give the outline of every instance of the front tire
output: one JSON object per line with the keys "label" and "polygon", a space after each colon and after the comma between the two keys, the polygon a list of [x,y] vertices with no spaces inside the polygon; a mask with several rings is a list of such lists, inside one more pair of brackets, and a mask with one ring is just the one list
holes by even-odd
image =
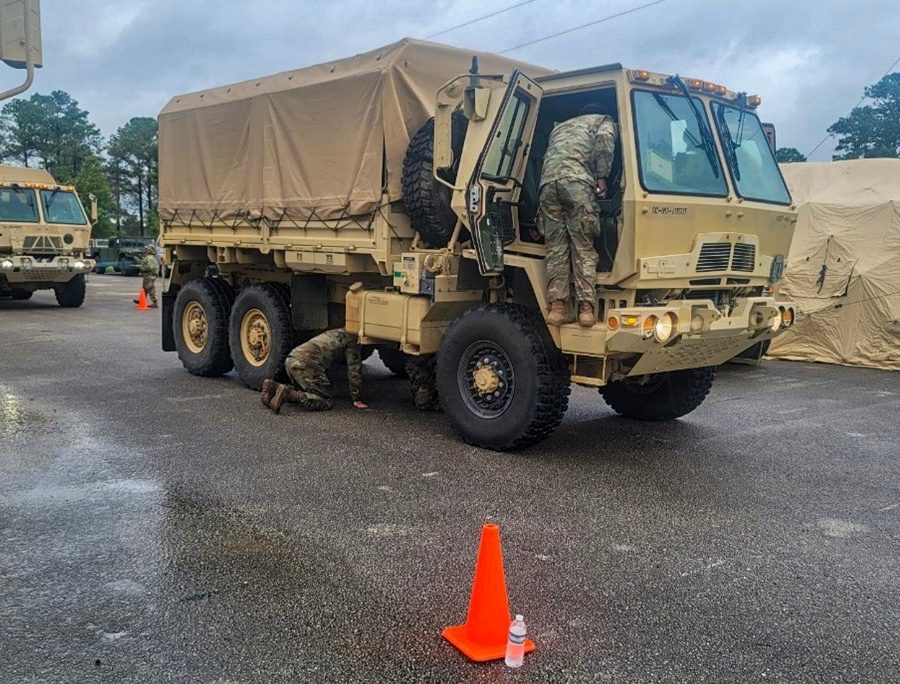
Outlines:
{"label": "front tire", "polygon": [[33,292],[28,290],[17,288],[11,289],[10,295],[13,300],[28,300],[32,298]]}
{"label": "front tire", "polygon": [[239,293],[231,312],[229,327],[229,338],[233,363],[237,374],[244,384],[255,390],[260,389],[264,380],[271,379],[283,380],[285,376],[284,362],[292,348],[293,332],[289,303],[282,289],[273,284],[252,285]]}
{"label": "front tire", "polygon": [[437,359],[437,385],[442,407],[455,431],[468,443],[495,450],[509,450],[523,448],[541,441],[559,426],[567,408],[570,385],[568,369],[564,358],[551,339],[545,323],[538,312],[520,306],[494,303],[476,307],[465,312],[455,319],[444,336]]}
{"label": "front tire", "polygon": [[658,374],[648,377],[646,383],[642,384],[636,381],[614,381],[599,390],[608,405],[619,414],[636,420],[658,422],[674,420],[691,412],[701,405],[709,392],[715,377],[715,367],[705,367]]}
{"label": "front tire", "polygon": [[205,377],[213,377],[225,374],[233,368],[228,342],[228,323],[230,306],[233,301],[233,292],[228,284],[216,278],[202,278],[189,282],[180,289],[176,298],[173,316],[173,329],[177,353],[185,369],[192,374]]}
{"label": "front tire", "polygon": [[86,291],[86,283],[84,274],[79,274],[74,276],[71,280],[64,285],[55,289],[55,293],[56,299],[59,305],[64,308],[76,308],[81,306],[84,302]]}

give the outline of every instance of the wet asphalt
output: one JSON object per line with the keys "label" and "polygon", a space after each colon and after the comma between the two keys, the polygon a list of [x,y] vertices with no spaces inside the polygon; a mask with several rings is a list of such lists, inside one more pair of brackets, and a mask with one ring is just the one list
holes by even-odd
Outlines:
{"label": "wet asphalt", "polygon": [[[705,405],[673,424],[643,424],[618,418],[593,391],[577,388],[562,427],[548,441],[519,454],[497,454],[464,445],[440,416],[415,412],[405,385],[372,358],[363,369],[371,412],[354,412],[338,379],[338,407],[328,414],[271,413],[232,376],[208,380],[187,375],[175,355],[159,351],[159,312],[133,310],[137,278],[94,275],[83,309],[61,310],[50,293],[39,293],[29,302],[0,301],[0,683],[78,682],[612,682],[898,682],[900,622],[900,376],[890,372],[774,361],[756,367],[724,366]],[[441,629],[465,619],[481,524],[500,524],[511,610],[524,613],[537,649],[517,672],[498,662],[472,665],[439,636]]]}

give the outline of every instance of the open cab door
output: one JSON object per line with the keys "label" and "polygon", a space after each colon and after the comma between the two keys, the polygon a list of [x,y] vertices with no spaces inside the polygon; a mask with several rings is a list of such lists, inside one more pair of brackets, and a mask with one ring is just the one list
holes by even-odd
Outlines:
{"label": "open cab door", "polygon": [[516,69],[510,76],[507,88],[501,98],[498,90],[491,92],[483,117],[469,120],[453,197],[452,206],[469,230],[475,247],[481,275],[501,274],[504,267],[503,246],[515,240],[512,208],[518,201],[537,118],[542,88]]}

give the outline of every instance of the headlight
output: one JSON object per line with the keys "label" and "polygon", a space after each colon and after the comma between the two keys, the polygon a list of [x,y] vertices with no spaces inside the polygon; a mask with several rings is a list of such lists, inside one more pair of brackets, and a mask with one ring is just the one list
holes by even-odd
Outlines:
{"label": "headlight", "polygon": [[7,270],[11,269],[15,266],[14,265],[12,261],[8,259],[7,259],[0,262],[0,268],[6,269]]}
{"label": "headlight", "polygon": [[777,332],[781,328],[783,321],[783,309],[777,309],[770,326],[772,332]]}
{"label": "headlight", "polygon": [[79,270],[83,269],[85,265],[83,261],[79,260],[76,260],[73,265],[73,269]]}
{"label": "headlight", "polygon": [[794,320],[794,310],[791,308],[787,308],[781,307],[782,318],[784,327],[789,327],[793,324]]}
{"label": "headlight", "polygon": [[658,319],[654,327],[654,335],[657,341],[661,343],[665,343],[671,338],[677,327],[677,318],[670,311]]}

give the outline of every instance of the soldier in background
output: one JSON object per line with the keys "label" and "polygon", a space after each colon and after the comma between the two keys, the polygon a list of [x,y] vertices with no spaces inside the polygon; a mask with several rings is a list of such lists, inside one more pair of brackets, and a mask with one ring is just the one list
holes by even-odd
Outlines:
{"label": "soldier in background", "polygon": [[411,356],[407,360],[405,369],[408,376],[415,405],[418,409],[426,411],[437,411],[441,410],[436,381],[436,355]]}
{"label": "soldier in background", "polygon": [[[143,279],[142,286],[146,295],[151,301],[149,308],[158,308],[157,294],[155,285],[160,266],[156,258],[156,249],[154,245],[150,244],[145,247],[145,255],[141,263],[139,271]],[[139,300],[133,300],[137,304]]]}
{"label": "soldier in background", "polygon": [[342,329],[333,329],[320,334],[292,350],[285,361],[285,368],[289,377],[294,382],[294,387],[267,379],[263,383],[261,397],[263,404],[278,414],[286,401],[298,404],[305,410],[314,411],[330,410],[333,406],[331,383],[327,375],[327,369],[343,355],[346,360],[349,388],[354,407],[360,409],[369,408],[361,399],[362,381],[361,354],[356,337]]}
{"label": "soldier in background", "polygon": [[607,194],[606,180],[612,164],[616,135],[615,125],[611,117],[601,114],[597,105],[587,105],[576,118],[559,123],[551,133],[542,168],[538,225],[547,247],[546,263],[550,312],[547,319],[548,324],[557,326],[574,321],[574,317],[566,313],[566,302],[570,296],[573,282],[580,326],[590,327],[595,324],[596,293],[595,281],[598,256],[592,242],[600,230],[595,199],[604,199]]}

